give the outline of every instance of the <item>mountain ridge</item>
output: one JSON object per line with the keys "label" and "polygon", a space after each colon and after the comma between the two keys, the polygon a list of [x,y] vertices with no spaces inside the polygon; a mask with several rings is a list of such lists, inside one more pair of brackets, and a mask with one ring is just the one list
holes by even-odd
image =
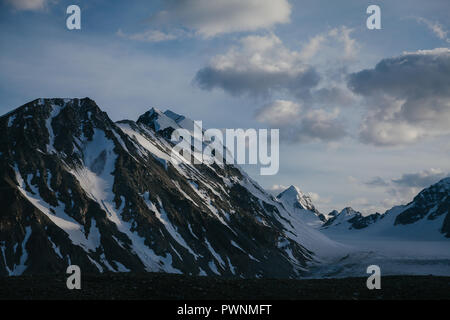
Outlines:
{"label": "mountain ridge", "polygon": [[333,242],[319,233],[300,224],[277,202],[236,166],[230,165],[191,165],[181,160],[172,162],[169,126],[163,129],[145,124],[155,112],[136,122],[129,120],[115,123],[89,98],[79,99],[36,99],[0,118],[0,125],[6,134],[0,142],[1,187],[10,190],[2,193],[7,208],[0,218],[0,274],[45,273],[65,270],[67,264],[76,263],[88,272],[121,271],[160,271],[177,273],[247,277],[298,277],[314,259],[314,245]]}
{"label": "mountain ridge", "polygon": [[295,186],[290,187],[275,198],[265,191],[237,165],[194,165],[172,154],[171,132],[177,127],[194,129],[192,120],[169,110],[150,109],[135,121],[125,120],[114,122],[89,98],[77,99],[36,99],[0,117],[0,127],[4,134],[0,139],[0,200],[4,207],[0,215],[0,275],[13,275],[64,272],[68,264],[79,264],[85,272],[162,272],[249,278],[299,278],[330,257],[343,258],[347,248],[333,238],[339,232],[351,236],[372,235],[391,237],[396,234],[412,239],[425,230],[432,239],[450,238],[449,195],[449,178],[421,191],[409,205],[393,207],[383,215],[377,214],[366,217],[350,208],[329,213],[327,222],[315,207],[310,197]]}

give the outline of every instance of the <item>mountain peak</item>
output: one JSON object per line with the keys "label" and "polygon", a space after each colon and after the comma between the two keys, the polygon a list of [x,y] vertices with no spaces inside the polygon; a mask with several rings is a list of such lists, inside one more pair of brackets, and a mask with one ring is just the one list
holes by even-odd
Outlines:
{"label": "mountain peak", "polygon": [[[139,117],[137,123],[141,123],[146,125],[153,129],[155,132],[162,131],[166,129],[170,128],[174,130],[180,128],[186,129],[191,132],[194,132],[194,128],[197,126],[194,121],[182,115],[176,113],[168,109],[163,112],[159,109],[152,107],[151,109]],[[203,130],[200,127],[199,130]]]}
{"label": "mountain peak", "polygon": [[168,109],[169,110],[164,111],[164,115],[165,115],[173,120],[178,123],[185,119],[186,119],[186,117],[182,115],[176,113]]}
{"label": "mountain peak", "polygon": [[64,107],[70,104],[75,107],[79,107],[87,105],[92,105],[98,108],[98,107],[95,101],[87,97],[79,99],[80,98],[41,98],[35,99],[1,116],[1,118],[5,117],[9,117],[15,114],[22,114],[28,112],[32,112],[34,108],[48,106],[55,106]]}
{"label": "mountain peak", "polygon": [[[120,126],[110,120],[105,112],[95,113],[96,104],[90,100],[36,100],[13,116],[0,118],[0,127],[4,134],[0,138],[0,186],[4,209],[0,217],[1,232],[0,275],[19,275],[23,273],[63,272],[71,263],[75,263],[88,273],[105,272],[143,271],[246,277],[294,278],[304,273],[316,247],[320,248],[330,241],[318,232],[302,224],[277,201],[257,188],[257,183],[232,164],[222,167],[198,166],[172,161],[172,146],[164,140],[171,129],[154,135],[143,123],[121,122]],[[140,121],[162,127],[164,120],[169,126],[186,128],[190,120],[169,111],[162,113],[154,108],[140,117]],[[307,215],[314,216],[311,211],[301,210]],[[297,224],[301,230],[294,233]]]}
{"label": "mountain peak", "polygon": [[354,215],[360,213],[352,208],[353,207],[347,206],[349,207],[345,207],[340,213],[341,214],[350,215]]}
{"label": "mountain peak", "polygon": [[315,207],[312,202],[311,197],[307,194],[303,193],[298,187],[292,185],[277,196],[277,199],[282,202],[286,209],[291,212],[300,217],[302,221],[310,226],[315,227],[320,227],[325,220],[326,222],[326,217],[319,212]]}
{"label": "mountain peak", "polygon": [[176,129],[179,128],[178,124],[170,117],[157,108],[153,107],[148,111],[146,112],[138,118],[137,123],[141,123],[146,125],[154,130],[155,132],[162,131],[168,128]]}
{"label": "mountain peak", "polygon": [[318,213],[318,211],[313,205],[311,197],[307,194],[303,193],[298,187],[292,185],[275,197],[282,201],[290,207],[299,208],[297,209],[309,210]]}

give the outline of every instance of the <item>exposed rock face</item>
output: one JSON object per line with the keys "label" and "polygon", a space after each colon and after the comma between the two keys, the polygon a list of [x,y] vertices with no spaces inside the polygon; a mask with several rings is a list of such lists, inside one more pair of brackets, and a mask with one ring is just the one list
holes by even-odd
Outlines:
{"label": "exposed rock face", "polygon": [[422,219],[435,220],[443,216],[445,217],[439,231],[449,238],[450,238],[450,178],[446,178],[423,190],[414,198],[412,202],[405,206],[404,210],[396,216],[394,223],[396,225],[407,225],[412,224]]}
{"label": "exposed rock face", "polygon": [[335,210],[327,215],[331,218],[321,227],[326,233],[330,232],[350,230],[361,230],[367,235],[382,237],[397,238],[405,238],[409,240],[420,239],[429,239],[438,240],[444,237],[450,238],[450,178],[446,178],[429,187],[424,189],[408,204],[394,207],[383,214],[377,213],[365,216],[351,208],[346,208],[339,213]]}
{"label": "exposed rock face", "polygon": [[170,133],[177,127],[189,127],[191,120],[169,111],[163,112],[153,109],[141,116],[137,122],[127,120],[115,123],[91,99],[40,99],[32,101],[0,118],[0,198],[3,208],[0,213],[0,275],[64,272],[68,265],[77,264],[85,272],[124,271],[159,271],[200,275],[216,275],[246,277],[298,277],[313,258],[314,243],[328,240],[319,233],[301,224],[281,203],[268,194],[237,167],[230,165],[193,165],[170,157],[171,151]]}
{"label": "exposed rock face", "polygon": [[329,213],[328,215],[330,218],[323,224],[322,228],[326,229],[330,227],[337,227],[347,229],[349,230],[354,229],[362,229],[376,222],[381,215],[377,213],[366,216],[364,216],[359,212],[350,207],[346,207],[339,213],[335,210]]}

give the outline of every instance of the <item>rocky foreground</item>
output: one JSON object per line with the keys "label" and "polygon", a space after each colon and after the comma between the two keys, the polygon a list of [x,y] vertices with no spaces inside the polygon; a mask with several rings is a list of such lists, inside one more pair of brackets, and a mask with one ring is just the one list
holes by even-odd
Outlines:
{"label": "rocky foreground", "polygon": [[182,300],[303,300],[328,299],[351,300],[381,299],[392,300],[421,299],[441,299],[450,300],[450,277],[422,276],[388,276],[382,277],[381,290],[367,290],[365,278],[323,279],[293,280],[249,279],[227,279],[215,277],[197,277],[159,273],[111,273],[100,275],[82,275],[82,290],[67,290],[66,285],[66,278],[64,274],[54,275],[7,277],[0,277],[0,299],[23,299],[27,300],[42,299],[80,299],[95,300],[100,299],[153,300],[157,299]]}

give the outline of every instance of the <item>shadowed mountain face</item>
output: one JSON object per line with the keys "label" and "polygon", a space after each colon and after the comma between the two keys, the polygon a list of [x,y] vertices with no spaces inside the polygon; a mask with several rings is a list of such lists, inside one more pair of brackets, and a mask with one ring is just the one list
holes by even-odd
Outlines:
{"label": "shadowed mountain face", "polygon": [[179,155],[172,155],[171,132],[179,127],[194,132],[194,121],[170,111],[163,112],[153,108],[134,121],[126,120],[115,123],[91,99],[80,99],[38,99],[0,117],[0,204],[0,275],[13,275],[64,272],[68,265],[75,264],[88,273],[134,271],[151,271],[197,275],[214,275],[249,278],[255,277],[294,278],[307,274],[320,258],[332,255],[344,256],[346,249],[326,236],[333,238],[336,233],[347,234],[359,241],[360,236],[415,239],[421,238],[442,240],[450,235],[449,201],[450,183],[448,178],[424,190],[408,205],[395,207],[383,214],[364,216],[350,208],[330,213],[327,221],[315,208],[310,198],[295,187],[290,187],[275,198],[264,191],[236,165],[193,165]]}
{"label": "shadowed mountain face", "polygon": [[91,99],[38,99],[0,117],[0,201],[2,208],[0,215],[0,275],[64,272],[68,265],[77,264],[85,272],[124,271],[158,271],[199,275],[216,275],[246,277],[298,277],[314,258],[315,246],[324,245],[331,241],[317,231],[302,224],[277,200],[265,192],[240,169],[232,165],[192,165],[181,158],[171,159],[170,133],[177,127],[189,128],[193,121],[169,111],[150,110],[135,122],[127,120],[115,123]]}
{"label": "shadowed mountain face", "polygon": [[377,213],[365,216],[351,208],[345,208],[340,212],[334,211],[327,215],[331,217],[321,228],[326,233],[333,233],[338,232],[351,234],[350,230],[360,230],[363,232],[358,235],[365,235],[395,238],[403,238],[411,240],[416,239],[443,240],[444,237],[450,238],[450,178],[446,178],[424,189],[408,204],[394,207],[382,214]]}
{"label": "shadowed mountain face", "polygon": [[361,229],[365,228],[371,224],[375,223],[381,215],[377,213],[366,216],[364,216],[359,212],[350,207],[345,207],[340,213],[335,210],[328,214],[329,218],[321,227],[325,229],[330,227],[334,228],[349,229],[347,230],[356,229]]}

